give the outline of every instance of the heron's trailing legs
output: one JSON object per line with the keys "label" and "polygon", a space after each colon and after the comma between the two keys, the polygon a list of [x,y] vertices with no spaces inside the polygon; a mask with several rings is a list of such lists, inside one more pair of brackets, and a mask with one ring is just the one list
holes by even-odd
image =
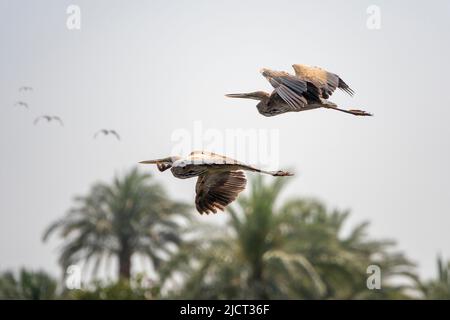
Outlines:
{"label": "heron's trailing legs", "polygon": [[346,110],[344,109],[338,108],[337,105],[333,104],[326,104],[322,106],[325,108],[334,110],[339,111],[357,116],[372,116],[374,115],[363,110],[353,109]]}
{"label": "heron's trailing legs", "polygon": [[294,174],[287,171],[277,170],[279,171],[267,171],[263,170],[250,166],[246,166],[245,169],[255,172],[262,173],[274,176],[293,176]]}
{"label": "heron's trailing legs", "polygon": [[278,171],[260,171],[263,173],[269,174],[273,176],[292,176],[295,174],[285,171],[280,170]]}

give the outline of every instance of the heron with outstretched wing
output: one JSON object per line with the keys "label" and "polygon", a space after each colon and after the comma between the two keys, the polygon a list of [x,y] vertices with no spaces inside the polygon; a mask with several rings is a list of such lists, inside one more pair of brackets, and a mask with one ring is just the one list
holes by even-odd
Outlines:
{"label": "heron with outstretched wing", "polygon": [[158,169],[162,172],[170,168],[173,175],[178,178],[183,179],[194,177],[198,177],[196,185],[196,195],[195,202],[197,210],[201,214],[217,213],[217,209],[223,211],[225,207],[235,200],[240,192],[244,190],[246,185],[246,179],[244,171],[248,171],[272,175],[273,176],[291,176],[291,173],[284,171],[266,171],[224,156],[215,153],[203,151],[195,151],[186,157],[173,156],[161,159],[142,161],[139,163],[148,164],[156,164]]}
{"label": "heron with outstretched wing", "polygon": [[237,98],[242,98],[258,100],[257,108],[260,114],[268,117],[290,112],[298,112],[315,109],[322,108],[330,109],[359,116],[369,116],[373,115],[363,110],[353,109],[348,110],[340,108],[334,103],[326,99],[334,92],[336,88],[340,88],[351,95],[355,92],[337,75],[316,67],[308,67],[304,65],[292,65],[297,75],[292,75],[286,72],[270,70],[265,68],[261,70],[262,75],[267,79],[272,86],[274,90],[270,93],[259,91],[247,93],[227,94],[226,97]]}

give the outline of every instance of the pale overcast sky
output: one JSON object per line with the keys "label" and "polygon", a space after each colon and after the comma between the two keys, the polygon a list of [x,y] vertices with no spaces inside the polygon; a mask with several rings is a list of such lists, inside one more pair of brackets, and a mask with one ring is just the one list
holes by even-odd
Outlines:
{"label": "pale overcast sky", "polygon": [[[285,197],[296,195],[318,197],[330,206],[352,210],[351,223],[370,220],[370,236],[393,238],[419,266],[420,275],[434,276],[436,255],[440,252],[450,259],[450,134],[449,61],[450,1],[236,1],[36,1],[0,0],[0,195],[0,270],[23,266],[45,269],[58,275],[56,240],[47,245],[41,242],[42,231],[51,221],[62,216],[70,206],[74,195],[86,193],[93,181],[110,181],[115,173],[122,173],[140,160],[169,155],[174,148],[173,133],[184,129],[192,133],[197,120],[206,129],[214,129],[223,134],[228,130],[247,129],[279,133],[277,166],[294,169],[297,174],[286,190]],[[331,100],[346,106],[365,109],[375,114],[374,118],[359,118],[333,111],[319,110],[268,118],[258,115],[254,102],[226,99],[224,93],[270,89],[270,85],[258,72],[261,67],[290,71],[292,63],[318,65],[340,74],[357,93],[353,98],[336,91]],[[147,167],[175,198],[193,202],[195,180],[177,180],[168,172],[161,174],[154,168]],[[68,30],[66,9],[72,3],[81,8],[81,30]],[[381,30],[367,29],[367,8],[371,5],[380,6]],[[66,123],[64,129],[55,124],[33,126],[34,117],[43,114],[60,115]],[[91,139],[99,128],[115,128],[122,136],[121,143],[109,138]],[[19,100],[29,102],[30,110],[12,106]],[[33,93],[18,93],[21,85],[33,86]],[[210,222],[223,219],[222,214],[204,218]]]}

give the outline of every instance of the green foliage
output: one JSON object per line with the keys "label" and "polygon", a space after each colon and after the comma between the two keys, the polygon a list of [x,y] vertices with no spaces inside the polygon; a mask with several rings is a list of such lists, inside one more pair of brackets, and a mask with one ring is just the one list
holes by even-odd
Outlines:
{"label": "green foliage", "polygon": [[[245,299],[249,298],[276,299],[284,298],[315,299],[406,298],[405,285],[393,285],[390,279],[402,277],[408,280],[414,279],[413,266],[402,254],[391,252],[392,241],[374,241],[367,238],[367,223],[361,224],[352,229],[348,236],[343,236],[342,229],[350,213],[335,210],[329,212],[324,205],[316,200],[296,199],[286,202],[280,207],[275,206],[279,195],[286,183],[287,179],[275,179],[272,184],[265,184],[259,176],[251,181],[250,193],[246,196],[240,196],[237,205],[228,210],[229,218],[226,228],[212,231],[199,232],[199,238],[189,243],[185,243],[181,250],[163,269],[163,281],[171,281],[171,275],[184,278],[170,293],[172,297],[199,299]],[[367,275],[366,270],[370,264],[376,264],[383,270],[382,290],[368,290],[366,286]]]}
{"label": "green foliage", "polygon": [[438,256],[437,261],[437,278],[423,283],[418,282],[418,285],[422,291],[424,297],[428,299],[441,300],[450,300],[450,261],[444,262],[441,256]]}
{"label": "green foliage", "polygon": [[172,201],[167,195],[161,185],[152,181],[152,177],[148,174],[140,173],[137,169],[133,169],[122,178],[116,177],[111,185],[101,183],[95,184],[91,189],[88,195],[75,197],[75,204],[64,217],[49,226],[44,235],[44,241],[52,234],[58,232],[59,237],[63,240],[59,261],[64,270],[70,265],[80,261],[93,262],[93,269],[95,274],[101,262],[112,257],[117,258],[119,263],[119,276],[123,278],[130,278],[131,258],[135,253],[147,257],[156,271],[166,255],[171,254],[171,248],[178,246],[180,242],[180,218],[188,218],[189,207],[183,203]]}
{"label": "green foliage", "polygon": [[[61,219],[48,228],[43,239],[56,232],[63,241],[59,262],[64,268],[79,261],[92,261],[95,272],[103,259],[116,258],[119,263],[119,280],[115,282],[93,282],[81,290],[66,291],[62,297],[73,299],[142,299],[169,298],[201,299],[405,299],[418,286],[427,298],[448,299],[450,290],[449,277],[449,266],[438,260],[439,278],[422,285],[414,272],[414,265],[401,253],[395,251],[395,243],[387,240],[374,240],[368,237],[368,223],[361,223],[351,228],[347,226],[349,211],[329,210],[322,202],[312,199],[295,198],[279,204],[279,197],[289,179],[272,179],[272,183],[265,183],[261,175],[250,180],[249,190],[227,209],[225,225],[215,226],[204,224],[202,219],[190,219],[190,206],[170,200],[161,186],[153,181],[151,177],[134,169],[121,178],[116,178],[111,185],[100,183],[93,186],[88,195],[76,198],[74,207]],[[22,276],[18,279],[6,272],[0,279],[0,292],[2,297],[32,299],[55,297],[55,286],[47,284],[44,276]],[[145,283],[144,277],[130,278],[131,258],[135,254],[148,257],[156,273],[153,284]],[[366,282],[368,277],[367,268],[372,264],[381,267],[381,290],[368,290]]]}
{"label": "green foliage", "polygon": [[16,299],[39,300],[47,300],[56,298],[56,292],[57,284],[56,280],[46,273],[42,271],[35,272],[21,269],[17,276],[12,272],[5,272],[0,275],[0,299]]}
{"label": "green foliage", "polygon": [[116,282],[104,283],[97,281],[90,285],[88,289],[72,290],[69,294],[69,299],[86,300],[141,300],[158,298],[159,294],[158,287],[150,286],[152,287],[146,286],[143,276],[138,276],[129,281],[122,279]]}

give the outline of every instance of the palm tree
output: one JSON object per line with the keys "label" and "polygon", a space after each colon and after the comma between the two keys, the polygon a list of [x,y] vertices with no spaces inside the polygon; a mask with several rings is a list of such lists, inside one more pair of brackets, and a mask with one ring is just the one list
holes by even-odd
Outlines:
{"label": "palm tree", "polygon": [[80,261],[91,262],[95,263],[93,270],[95,274],[102,260],[113,257],[118,259],[118,278],[130,279],[131,267],[132,256],[136,254],[148,258],[152,264],[154,269],[158,269],[163,259],[174,250],[170,248],[180,243],[180,228],[182,224],[181,218],[188,218],[189,207],[183,203],[172,201],[167,195],[162,186],[154,182],[149,174],[140,173],[137,169],[133,169],[122,178],[116,177],[111,185],[100,183],[95,184],[91,189],[88,195],[75,197],[75,204],[63,218],[51,224],[44,234],[44,241],[52,234],[59,231],[59,235],[63,240],[59,261],[64,270],[70,265]]}
{"label": "palm tree", "polygon": [[81,290],[73,290],[67,293],[67,297],[70,299],[79,300],[146,300],[159,298],[158,287],[149,287],[145,280],[145,276],[141,275],[131,277],[133,278],[129,280],[123,279],[116,281],[105,282],[103,281],[95,281],[90,284],[89,288]]}
{"label": "palm tree", "polygon": [[438,256],[437,261],[437,267],[438,271],[437,278],[423,283],[418,282],[418,285],[426,299],[445,300],[450,300],[450,261],[444,262],[441,256]]}
{"label": "palm tree", "polygon": [[[295,238],[293,250],[302,253],[314,266],[325,286],[324,295],[320,298],[333,299],[346,299],[407,298],[406,289],[414,290],[414,283],[417,277],[414,271],[414,265],[402,253],[393,251],[396,242],[389,240],[369,240],[367,234],[368,223],[364,222],[357,225],[344,234],[343,230],[350,214],[349,211],[329,210],[320,202],[313,199],[293,199],[285,204],[280,211],[280,215],[291,230],[289,236]],[[377,266],[381,271],[381,290],[370,290],[367,286],[367,280],[370,275],[367,271],[369,266]]]}
{"label": "palm tree", "polygon": [[[171,281],[171,275],[183,276],[184,281],[175,287],[173,283],[169,286],[179,288],[171,293],[174,297],[195,298],[223,298],[228,299],[245,298],[276,299],[281,298],[326,299],[338,298],[347,299],[367,298],[406,297],[403,285],[394,285],[390,280],[405,275],[408,279],[415,276],[412,271],[413,265],[401,254],[388,251],[394,243],[387,241],[369,241],[366,235],[367,223],[361,224],[352,229],[348,236],[342,236],[342,230],[349,213],[336,210],[329,212],[323,204],[315,200],[293,199],[278,208],[277,200],[286,183],[285,179],[274,180],[273,184],[265,184],[260,176],[252,180],[250,194],[239,198],[237,206],[229,209],[229,219],[225,228],[200,234],[200,239],[184,244],[184,248],[163,269],[161,279],[165,281]],[[367,267],[372,264],[378,265],[383,273],[382,289],[375,292],[366,287]]]}
{"label": "palm tree", "polygon": [[34,272],[23,269],[21,269],[17,277],[13,272],[5,272],[0,275],[0,299],[16,299],[39,300],[47,300],[56,298],[57,281],[45,272],[41,271]]}

